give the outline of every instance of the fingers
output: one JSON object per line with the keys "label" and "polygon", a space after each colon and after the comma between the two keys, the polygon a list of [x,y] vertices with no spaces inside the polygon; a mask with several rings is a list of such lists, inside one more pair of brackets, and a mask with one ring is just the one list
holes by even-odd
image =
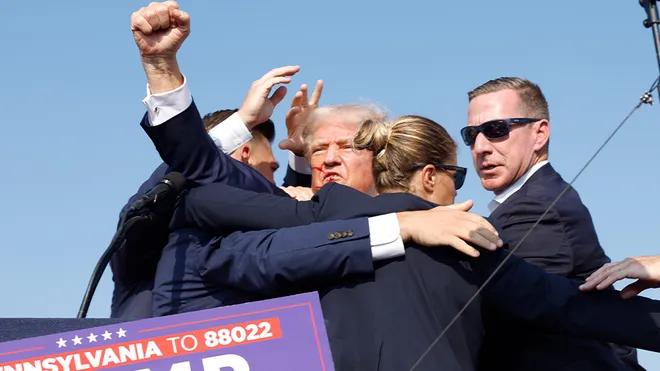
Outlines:
{"label": "fingers", "polygon": [[454,232],[455,236],[478,247],[493,251],[502,246],[501,241],[497,235],[486,229],[477,225],[468,222],[466,223],[462,223]]}
{"label": "fingers", "polygon": [[170,15],[172,25],[175,25],[181,28],[186,29],[190,26],[190,18],[189,14],[184,11],[182,11],[178,9],[170,9],[169,13]]}
{"label": "fingers", "polygon": [[610,267],[616,264],[618,263],[616,263],[611,262],[605,264],[600,268],[594,272],[588,277],[587,277],[585,281],[588,282],[593,281],[591,280],[596,280],[597,277],[602,275],[604,271],[605,271]]}
{"label": "fingers", "polygon": [[303,187],[294,187],[288,186],[290,187],[279,187],[283,190],[291,197],[299,201],[305,201],[309,200],[313,197],[313,193],[311,188]]}
{"label": "fingers", "polygon": [[587,278],[586,283],[580,286],[580,290],[586,291],[595,289],[602,290],[607,288],[619,280],[627,277],[627,267],[631,264],[624,260],[623,262],[606,264]]}
{"label": "fingers", "polygon": [[468,212],[473,206],[473,202],[472,200],[468,200],[461,203],[449,205],[447,208]]}
{"label": "fingers", "polygon": [[288,110],[285,116],[285,122],[288,124],[292,122],[296,115],[297,115],[302,111],[300,107],[299,106],[295,106]]}
{"label": "fingers", "polygon": [[166,1],[161,4],[164,4],[167,8],[172,9],[179,9],[179,6],[177,2],[175,1]]}
{"label": "fingers", "polygon": [[275,108],[284,98],[286,95],[287,90],[285,86],[280,86],[273,94],[269,99]]}
{"label": "fingers", "polygon": [[464,241],[459,238],[452,238],[448,245],[455,249],[464,253],[469,256],[474,257],[479,257],[480,253],[477,250],[470,246]]}
{"label": "fingers", "polygon": [[309,105],[308,96],[308,88],[307,84],[302,84],[300,90],[301,95],[300,106],[303,107],[303,108],[308,106]]}
{"label": "fingers", "polygon": [[[265,98],[268,98],[268,95],[273,87],[278,84],[287,84],[291,82],[291,78],[289,76],[294,74],[298,71],[287,67],[282,67],[271,71],[258,80],[253,83],[252,87],[263,94]],[[283,99],[283,95],[281,98],[278,94],[278,103]]]}
{"label": "fingers", "polygon": [[621,297],[624,299],[629,299],[639,294],[643,291],[649,288],[654,287],[646,281],[639,280],[625,287],[621,292]]}
{"label": "fingers", "polygon": [[131,27],[133,31],[139,31],[147,35],[159,30],[165,30],[175,23],[178,25],[189,23],[189,17],[186,13],[179,10],[179,5],[173,1],[163,2],[165,3],[152,2],[148,7],[142,8],[131,15]]}
{"label": "fingers", "polygon": [[490,223],[484,218],[476,214],[470,213],[468,212],[458,211],[456,212],[462,213],[462,216],[469,221],[478,225],[478,227],[483,228],[491,232],[496,235],[500,235],[499,234],[493,225]]}
{"label": "fingers", "polygon": [[301,104],[302,96],[302,92],[300,91],[298,91],[294,96],[293,100],[292,98],[291,106],[292,110],[295,108],[299,108],[299,107]]}
{"label": "fingers", "polygon": [[296,74],[300,70],[300,66],[285,66],[283,67],[275,68],[264,75],[259,81],[264,82],[270,79],[277,77],[288,76],[292,76]]}
{"label": "fingers", "polygon": [[293,148],[294,144],[293,140],[287,138],[279,142],[278,147],[282,150],[290,150]]}
{"label": "fingers", "polygon": [[132,13],[131,20],[131,27],[132,31],[138,31],[146,35],[153,33],[153,28],[144,16],[139,11]]}
{"label": "fingers", "polygon": [[318,107],[319,102],[322,94],[323,88],[323,80],[318,80],[316,86],[309,102],[309,105],[316,107]]}
{"label": "fingers", "polygon": [[170,11],[168,7],[166,6],[160,6],[153,10],[160,29],[166,29],[170,27]]}
{"label": "fingers", "polygon": [[[503,243],[498,235],[485,228],[480,228],[475,231],[470,231],[470,238],[474,240],[479,239],[483,239],[483,242],[480,242],[479,245],[489,250],[494,251],[499,247],[503,247]],[[488,242],[488,246],[484,245]]]}

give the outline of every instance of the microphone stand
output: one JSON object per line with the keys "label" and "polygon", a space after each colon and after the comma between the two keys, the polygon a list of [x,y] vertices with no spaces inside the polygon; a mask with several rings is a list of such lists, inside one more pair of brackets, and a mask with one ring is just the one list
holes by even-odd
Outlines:
{"label": "microphone stand", "polygon": [[126,221],[127,216],[130,212],[126,212],[121,218],[119,223],[119,227],[112,239],[107,249],[104,251],[93,272],[89,282],[78,313],[77,318],[86,318],[89,307],[93,296],[106,267],[109,263],[113,255],[125,241],[125,231],[129,229],[133,225],[138,222],[149,219],[151,217],[145,214],[132,217]]}
{"label": "microphone stand", "polygon": [[[647,18],[643,22],[644,27],[652,29],[654,40],[654,44],[659,67],[660,70],[660,36],[659,25],[660,21],[659,18],[657,5],[656,0],[639,0],[640,5],[644,8],[647,14]],[[658,92],[660,96],[660,85],[658,85]]]}

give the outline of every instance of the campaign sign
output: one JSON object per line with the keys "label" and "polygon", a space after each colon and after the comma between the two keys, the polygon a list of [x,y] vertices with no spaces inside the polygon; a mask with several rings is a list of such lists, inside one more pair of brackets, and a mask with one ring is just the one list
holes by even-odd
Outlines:
{"label": "campaign sign", "polygon": [[101,370],[126,371],[330,371],[334,369],[318,297],[315,292],[299,295],[177,315],[129,322],[14,341],[0,344],[0,371],[86,371]]}

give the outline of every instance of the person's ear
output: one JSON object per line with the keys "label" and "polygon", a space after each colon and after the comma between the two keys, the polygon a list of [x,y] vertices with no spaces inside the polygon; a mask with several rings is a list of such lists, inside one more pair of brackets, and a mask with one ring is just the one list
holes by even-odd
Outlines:
{"label": "person's ear", "polygon": [[251,154],[251,150],[250,146],[246,144],[247,145],[243,145],[240,149],[240,161],[244,163],[248,164],[249,159]]}
{"label": "person's ear", "polygon": [[534,150],[538,152],[545,147],[549,140],[550,132],[550,125],[548,121],[544,119],[535,124],[535,137],[536,137],[535,141]]}
{"label": "person's ear", "polygon": [[424,190],[427,194],[432,194],[435,189],[435,185],[437,181],[437,171],[434,166],[429,164],[422,168],[421,173],[421,178],[422,186]]}

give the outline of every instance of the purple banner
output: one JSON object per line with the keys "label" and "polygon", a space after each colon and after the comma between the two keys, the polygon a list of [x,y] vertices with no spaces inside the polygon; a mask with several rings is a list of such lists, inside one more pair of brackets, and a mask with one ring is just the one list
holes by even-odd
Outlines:
{"label": "purple banner", "polygon": [[334,371],[333,365],[319,300],[316,292],[208,310],[117,324],[9,342],[0,343],[0,371],[89,371],[98,370],[133,371]]}

